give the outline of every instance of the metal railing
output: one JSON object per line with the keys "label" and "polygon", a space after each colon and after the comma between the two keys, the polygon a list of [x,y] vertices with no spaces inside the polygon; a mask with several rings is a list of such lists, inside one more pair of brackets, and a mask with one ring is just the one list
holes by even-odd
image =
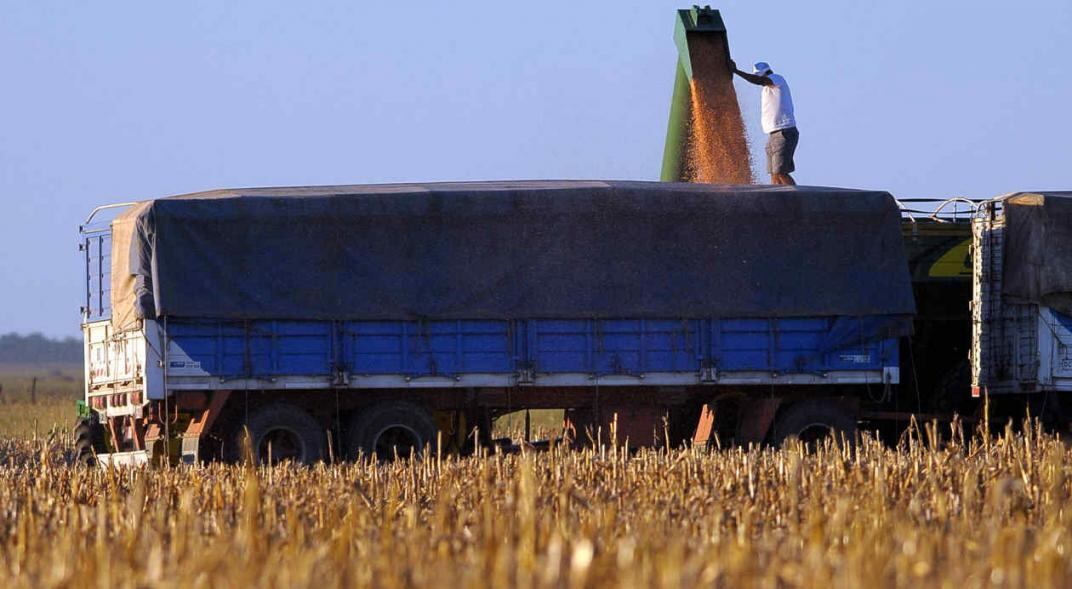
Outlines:
{"label": "metal railing", "polygon": [[107,210],[130,207],[138,203],[134,202],[125,202],[123,203],[116,203],[99,206],[93,209],[84,222],[79,227],[79,231],[83,233],[104,230],[106,228],[99,228],[95,229],[91,227],[91,224],[98,213]]}
{"label": "metal railing", "polygon": [[[983,203],[988,201],[984,199],[972,199],[965,197],[958,196],[945,199],[917,198],[896,199],[903,218],[913,223],[924,220],[936,223],[950,223],[969,222]],[[966,206],[966,210],[961,210],[960,205]],[[933,207],[925,207],[929,204]]]}

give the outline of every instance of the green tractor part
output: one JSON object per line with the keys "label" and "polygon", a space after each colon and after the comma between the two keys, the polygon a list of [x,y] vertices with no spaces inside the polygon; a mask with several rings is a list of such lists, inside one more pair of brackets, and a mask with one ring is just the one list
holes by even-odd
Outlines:
{"label": "green tractor part", "polygon": [[[721,36],[724,41],[722,45],[728,48],[725,25],[718,10],[705,7],[694,6],[690,9],[681,9],[677,11],[674,36],[675,42],[679,52],[669,120],[660,179],[664,181],[685,181],[684,169],[691,116],[691,106],[692,102],[690,85],[693,77],[693,55],[690,51],[690,44],[696,50],[703,46],[698,40],[711,36]],[[727,62],[729,58],[728,52],[726,58]]]}

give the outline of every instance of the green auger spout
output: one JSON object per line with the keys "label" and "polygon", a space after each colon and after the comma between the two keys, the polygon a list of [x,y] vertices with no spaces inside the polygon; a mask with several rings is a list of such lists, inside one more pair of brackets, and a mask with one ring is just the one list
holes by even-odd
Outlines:
{"label": "green auger spout", "polygon": [[674,40],[679,52],[661,173],[661,181],[686,181],[684,170],[691,115],[691,93],[690,86],[693,76],[693,59],[690,50],[690,41],[695,47],[697,38],[715,35],[726,37],[726,29],[719,11],[707,6],[703,7],[695,6],[690,9],[681,9],[677,11],[674,35]]}

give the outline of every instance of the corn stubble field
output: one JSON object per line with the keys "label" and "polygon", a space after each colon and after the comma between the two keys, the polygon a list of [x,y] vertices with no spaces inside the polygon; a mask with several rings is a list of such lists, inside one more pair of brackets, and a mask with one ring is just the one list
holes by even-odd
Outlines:
{"label": "corn stubble field", "polygon": [[68,428],[73,426],[75,401],[81,398],[83,387],[82,364],[57,364],[23,365],[0,364],[0,438],[32,439],[36,435],[43,436],[55,427]]}
{"label": "corn stubble field", "polygon": [[221,465],[150,470],[83,469],[66,467],[60,438],[0,442],[0,587],[264,586],[377,587],[860,587],[1060,587],[1072,580],[1069,454],[1063,443],[1034,429],[986,438],[947,434],[939,445],[935,430],[924,428],[893,449],[865,438],[851,447],[830,443],[811,453],[795,443],[784,449],[698,449],[628,451],[614,446],[579,451],[557,446],[546,452],[304,467]]}

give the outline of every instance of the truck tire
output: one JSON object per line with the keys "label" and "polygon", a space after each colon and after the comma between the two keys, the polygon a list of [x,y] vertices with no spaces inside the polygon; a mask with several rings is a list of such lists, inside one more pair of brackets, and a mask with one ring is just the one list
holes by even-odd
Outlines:
{"label": "truck tire", "polygon": [[851,442],[856,431],[856,416],[846,404],[832,399],[815,399],[795,402],[784,408],[775,419],[770,438],[773,445],[780,446],[790,437],[795,437],[807,444],[813,444],[828,436],[844,434],[846,439]]}
{"label": "truck tire", "polygon": [[74,463],[79,465],[90,466],[96,466],[96,454],[103,453],[106,449],[104,443],[104,430],[102,426],[87,419],[81,419],[72,431],[72,451]]}
{"label": "truck tire", "polygon": [[323,458],[327,433],[319,422],[305,411],[295,406],[285,403],[276,403],[259,408],[251,414],[246,424],[238,426],[234,436],[234,456],[241,459],[245,456],[245,436],[248,428],[253,460],[259,464],[267,463],[270,454],[272,463],[287,460],[302,464],[313,464]]}
{"label": "truck tire", "polygon": [[354,415],[349,421],[346,433],[346,449],[348,457],[354,459],[360,456],[374,456],[379,460],[391,460],[396,455],[403,458],[413,455],[419,455],[428,446],[434,453],[438,429],[434,420],[426,410],[414,404],[403,402],[383,402],[368,407]]}

